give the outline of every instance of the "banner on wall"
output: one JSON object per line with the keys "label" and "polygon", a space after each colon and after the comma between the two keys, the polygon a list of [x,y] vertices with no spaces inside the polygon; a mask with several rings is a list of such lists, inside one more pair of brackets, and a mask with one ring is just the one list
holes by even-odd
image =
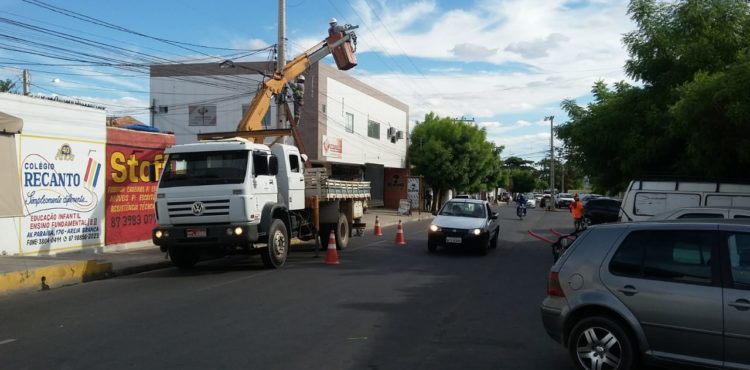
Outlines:
{"label": "banner on wall", "polygon": [[331,138],[325,135],[322,135],[322,153],[324,157],[335,158],[343,158],[343,138]]}
{"label": "banner on wall", "polygon": [[412,209],[420,208],[420,177],[409,177],[408,182],[408,187],[407,192],[408,198],[411,202]]}
{"label": "banner on wall", "polygon": [[107,186],[106,195],[107,199],[106,216],[106,244],[117,244],[150,239],[152,230],[156,225],[154,205],[158,179],[149,179],[149,167],[153,165],[159,177],[165,161],[164,149],[175,142],[173,135],[148,133],[112,128],[108,128],[107,159]]}
{"label": "banner on wall", "polygon": [[23,254],[44,254],[89,246],[101,246],[104,241],[104,231],[102,225],[104,214],[104,205],[103,198],[105,186],[103,164],[105,145],[100,143],[48,138],[22,136],[21,145],[21,174],[24,215],[22,222],[23,235],[21,249]]}

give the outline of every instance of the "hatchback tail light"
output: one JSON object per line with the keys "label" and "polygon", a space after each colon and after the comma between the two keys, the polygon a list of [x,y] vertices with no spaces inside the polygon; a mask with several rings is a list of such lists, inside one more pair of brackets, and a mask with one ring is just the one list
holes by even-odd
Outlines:
{"label": "hatchback tail light", "polygon": [[565,295],[560,284],[559,279],[559,272],[550,272],[548,276],[548,283],[547,294],[550,296],[565,297]]}

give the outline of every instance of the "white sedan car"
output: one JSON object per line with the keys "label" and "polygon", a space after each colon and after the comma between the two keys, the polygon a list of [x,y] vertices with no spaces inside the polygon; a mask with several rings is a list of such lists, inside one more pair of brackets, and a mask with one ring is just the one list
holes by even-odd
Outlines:
{"label": "white sedan car", "polygon": [[527,200],[526,204],[527,208],[536,208],[537,204],[537,201],[534,194],[532,193],[528,193],[530,194],[526,194],[525,196]]}

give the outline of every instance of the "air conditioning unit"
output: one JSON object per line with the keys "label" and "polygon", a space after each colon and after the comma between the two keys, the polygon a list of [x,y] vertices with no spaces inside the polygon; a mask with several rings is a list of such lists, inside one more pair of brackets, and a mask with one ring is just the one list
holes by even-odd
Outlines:
{"label": "air conditioning unit", "polygon": [[400,140],[403,139],[404,139],[404,132],[402,130],[398,130],[396,134],[396,138]]}
{"label": "air conditioning unit", "polygon": [[396,133],[397,131],[395,127],[389,127],[387,133],[387,135],[389,138],[397,136],[396,135]]}

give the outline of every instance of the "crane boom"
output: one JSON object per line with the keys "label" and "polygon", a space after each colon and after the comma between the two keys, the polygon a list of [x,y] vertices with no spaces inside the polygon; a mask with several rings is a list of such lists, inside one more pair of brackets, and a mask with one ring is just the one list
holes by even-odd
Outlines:
{"label": "crane boom", "polygon": [[285,65],[281,72],[275,72],[272,77],[264,82],[261,88],[256,94],[251,103],[249,108],[244,115],[238,125],[236,131],[251,131],[260,130],[262,126],[262,120],[270,106],[271,99],[276,95],[280,94],[287,83],[293,80],[303,73],[311,65],[317,62],[333,52],[337,48],[356,37],[353,31],[359,26],[349,26],[342,30],[343,37],[334,40],[330,37],[304,52]]}

